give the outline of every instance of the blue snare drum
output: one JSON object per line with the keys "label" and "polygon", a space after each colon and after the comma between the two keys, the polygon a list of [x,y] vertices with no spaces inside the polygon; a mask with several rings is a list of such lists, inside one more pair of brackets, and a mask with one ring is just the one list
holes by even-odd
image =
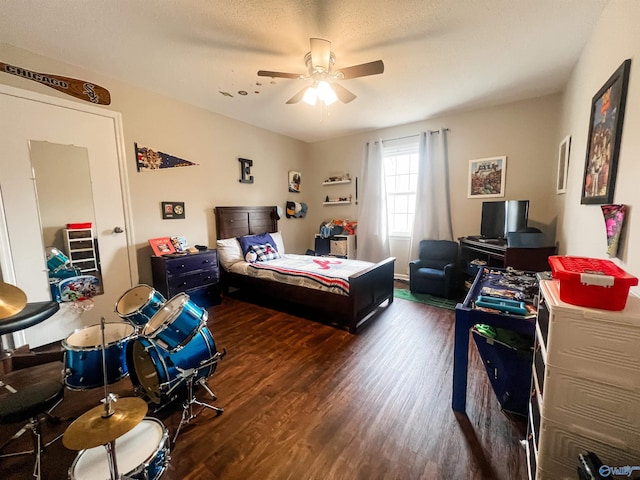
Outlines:
{"label": "blue snare drum", "polygon": [[[115,452],[116,464],[119,472],[126,472],[122,478],[127,478],[135,480],[156,480],[160,478],[168,466],[170,449],[167,430],[160,420],[150,417],[145,417],[139,424],[118,438],[115,444]],[[90,480],[112,478],[107,454],[103,446],[99,446],[81,451],[77,456],[69,471],[69,479],[74,480]]]}
{"label": "blue snare drum", "polygon": [[[64,382],[67,387],[73,390],[82,390],[94,388],[104,385],[104,377],[102,365],[102,338],[101,325],[97,324],[76,331],[61,342],[64,349]],[[135,335],[135,330],[133,326],[126,323],[105,323],[105,354],[107,375],[107,383],[113,383],[125,377],[129,374],[126,362],[126,346]]]}
{"label": "blue snare drum", "polygon": [[189,294],[184,293],[179,293],[168,301],[149,321],[144,327],[141,334],[145,337],[152,339],[160,347],[170,351],[174,351],[186,346],[199,329],[206,324],[208,314],[206,310],[200,307],[190,300]]}
{"label": "blue snare drum", "polygon": [[135,387],[142,387],[146,396],[153,402],[157,404],[164,404],[176,398],[178,394],[186,392],[187,388],[186,380],[179,370],[196,369],[195,380],[202,378],[207,378],[214,373],[217,364],[211,361],[216,353],[215,343],[208,327],[201,327],[193,337],[190,342],[181,349],[173,352],[169,352],[157,346],[153,341],[141,336],[129,343],[127,350],[127,363],[131,369],[130,376],[132,383]]}
{"label": "blue snare drum", "polygon": [[166,300],[161,294],[151,287],[147,285],[141,284],[130,289],[122,295],[116,304],[115,311],[121,318],[131,322],[135,326],[142,327],[162,308]]}

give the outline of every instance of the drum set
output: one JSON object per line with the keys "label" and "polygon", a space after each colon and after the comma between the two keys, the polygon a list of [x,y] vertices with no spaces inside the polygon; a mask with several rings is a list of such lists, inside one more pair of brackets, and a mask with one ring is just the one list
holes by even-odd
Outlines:
{"label": "drum set", "polygon": [[[64,360],[63,378],[65,386],[72,390],[85,390],[104,386],[105,396],[101,405],[90,410],[74,421],[63,434],[63,443],[67,448],[80,451],[69,471],[69,479],[76,480],[99,478],[155,480],[159,478],[168,466],[170,449],[167,430],[159,419],[146,416],[149,402],[155,404],[158,410],[180,397],[184,397],[182,418],[173,438],[174,444],[181,428],[197,416],[193,412],[194,405],[214,410],[218,416],[224,410],[196,399],[193,391],[194,383],[200,385],[216,401],[216,397],[205,382],[215,371],[218,362],[227,352],[218,352],[212,335],[206,325],[208,312],[191,301],[189,295],[181,293],[168,300],[150,286],[142,284],[130,289],[121,296],[115,306],[115,312],[126,322],[108,323],[102,319],[101,323],[76,331],[63,340]],[[118,381],[129,375],[137,397],[118,398],[107,390],[107,385]],[[120,477],[118,470],[128,472]]]}

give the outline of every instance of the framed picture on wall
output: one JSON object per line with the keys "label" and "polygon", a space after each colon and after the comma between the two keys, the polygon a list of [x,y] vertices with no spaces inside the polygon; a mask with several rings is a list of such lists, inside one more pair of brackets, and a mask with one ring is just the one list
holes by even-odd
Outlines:
{"label": "framed picture on wall", "polygon": [[468,190],[468,198],[478,198],[501,197],[505,196],[506,163],[507,156],[501,156],[499,157],[493,157],[470,160],[469,165]]}
{"label": "framed picture on wall", "polygon": [[288,176],[288,186],[289,184],[288,190],[289,192],[300,193],[301,189],[301,173],[297,171],[289,171]]}
{"label": "framed picture on wall", "polygon": [[627,59],[612,75],[592,99],[587,148],[582,189],[581,204],[609,204],[613,202],[614,191],[626,100],[631,60]]}
{"label": "framed picture on wall", "polygon": [[566,136],[559,145],[558,161],[557,180],[556,190],[557,194],[566,193],[567,178],[570,150],[571,136]]}
{"label": "framed picture on wall", "polygon": [[161,202],[162,214],[162,219],[185,219],[185,207],[184,202]]}

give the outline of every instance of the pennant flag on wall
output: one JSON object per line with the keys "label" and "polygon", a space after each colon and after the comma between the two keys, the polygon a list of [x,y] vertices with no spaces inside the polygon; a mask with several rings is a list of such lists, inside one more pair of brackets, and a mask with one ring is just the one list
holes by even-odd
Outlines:
{"label": "pennant flag on wall", "polygon": [[140,146],[136,143],[135,145],[136,153],[136,163],[138,172],[145,171],[151,171],[166,168],[180,167],[187,166],[198,165],[198,164],[158,151],[158,152],[148,147]]}

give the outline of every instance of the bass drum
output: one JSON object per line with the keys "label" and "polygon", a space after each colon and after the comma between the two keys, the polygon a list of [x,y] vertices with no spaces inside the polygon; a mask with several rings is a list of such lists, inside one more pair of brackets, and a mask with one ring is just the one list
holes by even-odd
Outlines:
{"label": "bass drum", "polygon": [[130,377],[134,387],[139,387],[152,402],[158,404],[168,403],[187,390],[186,380],[180,370],[196,369],[194,380],[202,378],[207,378],[214,373],[216,366],[215,362],[208,364],[217,352],[212,335],[207,327],[202,327],[184,347],[174,352],[169,352],[155,344],[152,340],[142,337],[130,342],[127,349],[127,361],[130,371]]}

